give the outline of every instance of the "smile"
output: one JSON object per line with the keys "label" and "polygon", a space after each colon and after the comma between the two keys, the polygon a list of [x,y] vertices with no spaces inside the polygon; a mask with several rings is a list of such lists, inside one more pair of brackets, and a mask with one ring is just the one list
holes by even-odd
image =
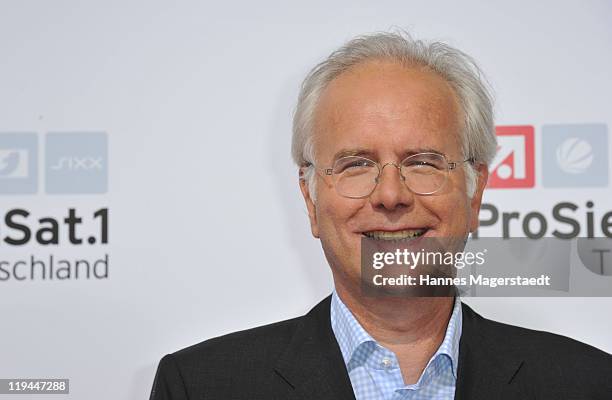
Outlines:
{"label": "smile", "polygon": [[410,229],[395,231],[373,231],[363,232],[363,235],[369,238],[380,240],[384,240],[393,241],[411,239],[422,236],[427,230],[427,228],[423,228],[419,229]]}

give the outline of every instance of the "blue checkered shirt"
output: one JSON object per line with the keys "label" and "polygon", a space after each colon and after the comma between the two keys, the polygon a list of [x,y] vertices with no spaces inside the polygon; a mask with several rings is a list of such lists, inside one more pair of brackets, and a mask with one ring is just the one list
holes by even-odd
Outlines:
{"label": "blue checkered shirt", "polygon": [[356,400],[423,400],[454,399],[457,374],[458,353],[462,322],[461,302],[457,296],[455,299],[453,310],[442,343],[430,360],[416,384],[405,385],[398,362],[394,353],[377,343],[363,328],[334,291],[331,302],[331,324],[345,362]]}

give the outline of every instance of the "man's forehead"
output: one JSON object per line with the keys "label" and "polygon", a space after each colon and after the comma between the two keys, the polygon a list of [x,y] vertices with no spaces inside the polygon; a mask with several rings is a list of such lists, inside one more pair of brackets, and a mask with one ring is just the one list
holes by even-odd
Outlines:
{"label": "man's forehead", "polygon": [[459,131],[461,126],[458,102],[452,89],[446,81],[433,72],[426,70],[413,71],[402,66],[384,66],[380,71],[375,64],[361,70],[352,70],[336,78],[323,92],[315,116],[315,133],[316,152],[328,160],[340,158],[332,154],[361,155],[371,158],[386,157],[379,153],[392,152],[397,158],[428,150],[455,157],[461,154]]}
{"label": "man's forehead", "polygon": [[369,106],[372,102],[367,100],[377,99],[381,106],[384,99],[394,108],[407,108],[406,100],[408,97],[420,101],[415,104],[429,107],[449,105],[455,103],[457,98],[449,82],[439,74],[428,68],[406,66],[390,61],[369,61],[354,66],[336,77],[325,87],[318,103],[324,107],[347,103],[358,106]]}
{"label": "man's forehead", "polygon": [[337,130],[356,133],[369,130],[415,130],[426,131],[446,129],[453,130],[457,127],[459,120],[459,111],[458,102],[452,88],[443,78],[428,70],[420,69],[416,70],[396,64],[380,64],[369,63],[362,66],[357,66],[337,77],[327,86],[320,97],[315,116],[315,131],[329,133]]}

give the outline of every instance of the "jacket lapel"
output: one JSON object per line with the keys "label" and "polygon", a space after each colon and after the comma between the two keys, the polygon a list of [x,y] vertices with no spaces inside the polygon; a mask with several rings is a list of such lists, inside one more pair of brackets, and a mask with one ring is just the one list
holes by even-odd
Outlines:
{"label": "jacket lapel", "polygon": [[[345,400],[355,400],[350,380],[338,345],[332,331],[330,317],[330,306],[331,296],[328,296],[301,319],[298,327],[289,344],[277,363],[275,370],[292,388],[289,399]],[[462,304],[462,332],[459,349],[458,375],[454,400],[513,400],[526,398],[525,389],[515,381],[524,361],[511,352],[505,351],[503,331],[492,327],[491,322],[482,317],[465,304]]]}
{"label": "jacket lapel", "polygon": [[353,400],[355,399],[349,377],[338,345],[332,331],[330,317],[330,306],[331,296],[328,296],[303,317],[290,343],[276,365],[276,372],[291,385],[295,399],[340,400],[348,399]]}
{"label": "jacket lapel", "polygon": [[459,348],[458,376],[455,394],[455,400],[465,400],[492,399],[496,400],[526,398],[523,388],[514,381],[523,365],[523,360],[505,350],[503,333],[499,329],[493,330],[490,322],[482,317],[465,304],[462,304],[462,331]]}

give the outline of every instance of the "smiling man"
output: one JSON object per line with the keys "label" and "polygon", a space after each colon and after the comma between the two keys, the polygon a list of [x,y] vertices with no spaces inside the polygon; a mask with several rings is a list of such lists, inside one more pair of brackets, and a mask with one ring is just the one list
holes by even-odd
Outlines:
{"label": "smiling man", "polygon": [[612,399],[612,357],[604,352],[562,336],[510,326],[485,319],[455,297],[365,296],[361,284],[361,246],[364,239],[380,242],[421,240],[425,238],[465,238],[478,227],[478,214],[488,174],[487,166],[496,151],[491,98],[472,59],[446,44],[417,41],[404,34],[382,33],[354,38],[313,69],[303,83],[295,115],[292,153],[300,172],[300,186],[308,212],[313,236],[319,239],[333,275],[335,291],[302,317],[212,339],[162,358],[152,390],[151,399],[397,399]]}

